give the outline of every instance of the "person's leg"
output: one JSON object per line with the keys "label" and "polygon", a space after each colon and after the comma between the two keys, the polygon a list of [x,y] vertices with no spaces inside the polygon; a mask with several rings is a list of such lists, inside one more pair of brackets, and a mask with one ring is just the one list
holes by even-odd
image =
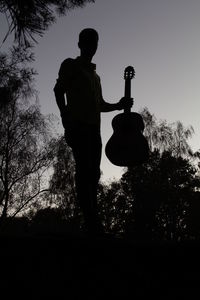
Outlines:
{"label": "person's leg", "polygon": [[[90,127],[81,126],[74,129],[72,135],[72,130],[70,136],[70,145],[72,149],[76,165],[76,173],[75,177],[76,183],[77,199],[84,217],[85,223],[88,229],[96,231],[98,215],[97,208],[97,191],[98,183],[100,176],[101,147],[101,140],[100,135],[97,131]],[[69,140],[69,136],[67,136],[66,140]]]}

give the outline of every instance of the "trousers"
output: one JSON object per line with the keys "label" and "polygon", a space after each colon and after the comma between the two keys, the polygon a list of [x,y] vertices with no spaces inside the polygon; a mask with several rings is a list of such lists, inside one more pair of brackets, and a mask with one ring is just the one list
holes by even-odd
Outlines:
{"label": "trousers", "polygon": [[81,211],[82,211],[85,223],[89,230],[95,227],[98,221],[97,194],[98,184],[100,177],[100,168],[102,148],[102,143],[101,138],[100,131],[99,127],[95,125],[81,124],[68,124],[67,128],[65,128],[65,138],[67,143],[72,149],[73,154],[75,162],[75,179],[77,198]]}

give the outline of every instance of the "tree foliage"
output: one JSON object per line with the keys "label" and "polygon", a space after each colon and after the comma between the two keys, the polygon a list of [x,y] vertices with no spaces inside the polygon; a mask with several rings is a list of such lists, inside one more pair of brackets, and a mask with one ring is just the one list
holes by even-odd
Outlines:
{"label": "tree foliage", "polygon": [[99,194],[99,199],[101,215],[105,226],[108,231],[122,232],[134,238],[161,238],[171,240],[183,239],[192,236],[188,220],[191,222],[191,210],[197,198],[198,191],[200,187],[199,166],[193,162],[199,160],[198,153],[193,153],[188,141],[194,132],[191,126],[186,127],[179,121],[170,124],[165,120],[158,121],[154,115],[145,107],[141,113],[144,119],[146,127],[144,133],[148,140],[151,152],[149,161],[141,166],[126,168],[124,173],[119,181],[100,185]]}
{"label": "tree foliage", "polygon": [[116,234],[120,234],[124,232],[126,224],[126,221],[129,217],[132,211],[132,194],[128,193],[122,188],[121,181],[114,181],[109,184],[104,183],[100,182],[98,189],[98,205],[100,213],[99,213],[106,232],[111,232]]}
{"label": "tree foliage", "polygon": [[190,145],[189,146],[188,140],[194,135],[194,130],[192,126],[185,127],[182,122],[178,121],[168,124],[166,120],[157,120],[154,114],[151,114],[147,108],[145,108],[140,112],[143,118],[145,123],[145,127],[144,134],[148,140],[149,146],[151,151],[158,149],[160,153],[167,151],[171,151],[172,155],[177,157],[179,156],[192,157],[194,153],[193,152]]}
{"label": "tree foliage", "polygon": [[45,171],[49,168],[53,158],[53,152],[50,146],[52,142],[50,130],[51,126],[50,118],[46,117],[41,114],[39,105],[37,101],[30,103],[28,98],[34,95],[34,91],[32,87],[32,82],[34,71],[28,67],[24,67],[24,64],[31,59],[27,51],[20,49],[14,48],[10,56],[5,54],[1,55],[0,60],[0,82],[1,100],[0,121],[1,125],[0,130],[0,187],[1,191],[0,196],[0,207],[1,219],[5,219],[9,215],[15,215],[21,211],[31,203],[36,200],[38,196],[44,189],[44,182],[43,182]]}
{"label": "tree foliage", "polygon": [[42,36],[45,30],[49,28],[49,26],[55,22],[57,15],[65,15],[68,11],[77,7],[83,7],[87,3],[95,1],[93,0],[35,0],[0,0],[0,12],[6,15],[9,25],[8,33],[4,39],[5,40],[10,33],[14,32],[14,39],[21,45],[29,45],[31,40],[36,42],[35,35]]}
{"label": "tree foliage", "polygon": [[195,192],[200,186],[200,179],[198,175],[198,171],[188,159],[181,157],[174,157],[171,153],[166,151],[160,154],[158,150],[152,152],[149,162],[140,166],[133,168],[129,168],[122,177],[121,181],[123,190],[124,190],[132,196],[133,202],[133,213],[132,218],[135,222],[135,230],[139,232],[140,235],[147,234],[152,235],[152,231],[166,239],[179,239],[187,236],[187,228],[186,219],[189,207],[193,200]]}
{"label": "tree foliage", "polygon": [[195,130],[190,126],[186,127],[179,121],[173,123],[169,123],[165,120],[158,121],[154,115],[150,113],[148,109],[144,108],[141,112],[145,123],[145,129],[144,133],[148,141],[151,151],[149,161],[143,165],[132,168],[127,168],[121,179],[121,188],[124,194],[126,194],[129,200],[132,199],[132,215],[127,220],[129,224],[126,230],[135,231],[135,234],[151,236],[153,231],[162,236],[168,239],[174,238],[180,238],[187,235],[186,222],[188,212],[196,193],[200,186],[199,171],[198,164],[194,164],[195,160],[199,160],[198,153],[193,153],[188,141],[192,136]]}
{"label": "tree foliage", "polygon": [[37,92],[34,89],[34,76],[36,75],[36,71],[31,67],[27,64],[32,62],[34,59],[33,53],[31,51],[31,47],[12,47],[9,53],[0,53],[0,108],[7,104],[15,98],[16,99],[21,98],[25,99],[29,98]]}
{"label": "tree foliage", "polygon": [[55,157],[53,165],[53,172],[49,184],[49,188],[50,192],[49,196],[50,203],[60,208],[64,211],[65,215],[68,219],[72,217],[77,216],[79,209],[76,202],[75,176],[75,164],[72,153],[71,149],[67,144],[63,135],[56,140],[55,146]]}

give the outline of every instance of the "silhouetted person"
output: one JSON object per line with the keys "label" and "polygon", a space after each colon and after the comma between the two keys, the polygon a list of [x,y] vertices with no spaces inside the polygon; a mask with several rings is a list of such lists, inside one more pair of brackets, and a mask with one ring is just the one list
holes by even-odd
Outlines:
{"label": "silhouetted person", "polygon": [[123,109],[133,105],[133,100],[122,97],[118,103],[113,104],[105,102],[102,96],[100,77],[96,74],[96,65],[91,62],[93,57],[96,52],[98,44],[98,34],[94,29],[86,28],[80,32],[79,37],[78,46],[80,50],[80,56],[74,59],[69,57],[63,61],[60,67],[59,74],[54,90],[56,99],[60,112],[65,132],[65,137],[68,144],[72,149],[76,166],[76,173],[75,177],[76,185],[77,197],[84,219],[87,230],[91,233],[97,234],[102,231],[102,225],[98,219],[97,198],[97,192],[98,182],[100,178],[100,166],[102,146],[100,131],[100,113]]}

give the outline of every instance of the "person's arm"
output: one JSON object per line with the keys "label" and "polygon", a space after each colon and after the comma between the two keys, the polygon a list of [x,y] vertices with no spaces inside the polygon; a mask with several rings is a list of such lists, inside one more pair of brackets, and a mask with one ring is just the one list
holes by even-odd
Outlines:
{"label": "person's arm", "polygon": [[63,90],[62,89],[59,84],[59,80],[57,80],[57,82],[54,88],[54,91],[56,102],[60,111],[62,111],[65,107],[65,94]]}
{"label": "person's arm", "polygon": [[115,103],[109,103],[102,99],[101,104],[101,112],[109,112],[117,110],[123,110],[121,109],[131,108],[133,104],[133,98],[128,98],[122,97],[119,102]]}
{"label": "person's arm", "polygon": [[100,79],[99,77],[100,94],[101,100],[100,107],[100,111],[103,112],[111,112],[117,110],[128,109],[132,107],[133,105],[133,98],[129,98],[123,97],[116,103],[112,103],[106,102],[103,98],[101,84]]}
{"label": "person's arm", "polygon": [[67,60],[62,63],[59,71],[59,75],[56,83],[53,90],[55,90],[54,91],[56,102],[60,111],[61,117],[64,113],[66,108],[66,90],[65,92],[66,86],[66,68],[68,64],[67,65],[68,60]]}
{"label": "person's arm", "polygon": [[56,84],[54,88],[54,91],[56,102],[60,111],[61,115],[62,115],[62,114],[65,110],[66,106],[65,97],[65,92],[62,88],[61,84],[59,83],[59,79],[58,79]]}

